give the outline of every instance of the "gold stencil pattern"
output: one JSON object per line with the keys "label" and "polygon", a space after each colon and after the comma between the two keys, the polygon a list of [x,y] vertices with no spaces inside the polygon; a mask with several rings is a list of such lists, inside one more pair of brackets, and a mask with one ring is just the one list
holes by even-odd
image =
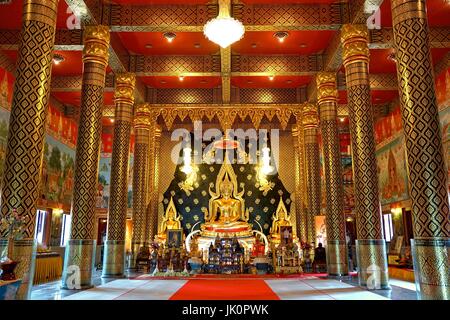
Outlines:
{"label": "gold stencil pattern", "polygon": [[101,123],[103,96],[103,86],[98,86],[84,84],[82,92],[82,102],[78,134],[75,167],[75,177],[72,216],[71,239],[92,239],[94,230],[95,204],[95,198],[97,187],[97,176],[100,146]]}
{"label": "gold stencil pattern", "polygon": [[[308,243],[315,242],[315,216],[320,215],[321,202],[320,181],[320,172],[319,149],[319,145],[317,139],[317,129],[305,129],[305,143],[304,147],[305,149],[307,177],[308,212],[307,215],[307,237]],[[306,142],[306,135],[308,134],[309,137],[316,136],[316,143]],[[307,133],[309,131],[314,131],[314,134]]]}
{"label": "gold stencil pattern", "polygon": [[133,237],[132,239],[133,243],[143,243],[149,239],[145,239],[146,216],[148,185],[148,152],[149,154],[148,145],[148,139],[146,144],[143,140],[147,137],[148,138],[148,131],[143,129],[141,133],[139,129],[135,129],[136,135],[142,135],[141,141],[137,143],[138,138],[136,139],[136,143],[134,149],[134,161],[133,184]]}
{"label": "gold stencil pattern", "polygon": [[108,216],[108,224],[107,229],[108,240],[125,240],[125,231],[127,211],[127,186],[130,139],[131,123],[128,121],[116,120],[114,124],[114,136],[111,169],[111,192]]}
{"label": "gold stencil pattern", "polygon": [[428,27],[426,19],[425,6],[425,1],[421,0],[405,4],[398,1],[393,1],[394,23],[394,38],[396,50],[398,78],[402,116],[409,173],[410,194],[412,202],[412,207],[415,237],[449,237],[450,233],[449,206],[447,184],[447,173],[444,158],[437,103],[434,82],[434,78],[429,45]]}
{"label": "gold stencil pattern", "polygon": [[[25,238],[34,238],[36,203],[39,196],[39,182],[41,171],[45,132],[45,124],[50,91],[52,60],[52,51],[54,42],[57,1],[29,1],[24,8],[24,15],[25,19],[23,23],[19,50],[8,137],[5,159],[1,199],[1,217],[8,216],[15,207],[19,215],[25,217],[26,226],[24,232]],[[40,12],[40,4],[48,10],[47,17],[43,16]],[[1,237],[7,237],[4,233]]]}

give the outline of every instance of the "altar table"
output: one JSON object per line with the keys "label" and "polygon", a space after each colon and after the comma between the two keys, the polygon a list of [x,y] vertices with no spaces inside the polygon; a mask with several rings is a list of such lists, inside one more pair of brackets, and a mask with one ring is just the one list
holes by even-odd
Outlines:
{"label": "altar table", "polygon": [[56,280],[61,279],[62,269],[62,259],[60,255],[55,253],[49,254],[38,254],[36,258],[35,270],[33,284],[35,285]]}

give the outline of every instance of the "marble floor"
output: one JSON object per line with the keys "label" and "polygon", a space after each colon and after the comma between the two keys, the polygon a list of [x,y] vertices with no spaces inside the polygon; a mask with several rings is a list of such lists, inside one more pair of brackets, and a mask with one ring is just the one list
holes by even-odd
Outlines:
{"label": "marble floor", "polygon": [[187,299],[198,300],[209,299],[213,300],[230,299],[236,298],[236,287],[239,291],[238,299],[247,300],[272,299],[291,300],[416,300],[415,284],[395,279],[390,280],[391,290],[366,290],[358,286],[356,277],[347,277],[342,280],[330,279],[324,277],[309,275],[296,278],[282,278],[278,279],[266,278],[211,278],[199,279],[195,278],[181,279],[152,279],[144,274],[128,273],[126,279],[107,279],[101,278],[101,273],[97,272],[94,276],[94,288],[82,291],[61,289],[60,281],[34,286],[31,297],[32,300],[183,300]]}

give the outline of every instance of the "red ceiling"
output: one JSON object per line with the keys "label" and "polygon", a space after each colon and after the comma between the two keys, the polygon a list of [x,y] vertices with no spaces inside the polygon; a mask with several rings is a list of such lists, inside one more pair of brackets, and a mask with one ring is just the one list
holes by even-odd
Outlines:
{"label": "red ceiling", "polygon": [[[205,4],[213,1],[210,0],[159,0],[104,0],[103,3],[110,3],[124,5],[134,5],[171,4],[187,4],[191,5],[200,4]],[[287,3],[308,4],[325,4],[334,3],[340,0],[291,0],[287,1],[285,0],[241,0],[242,3],[249,4],[277,4],[275,3],[283,4]]]}
{"label": "red ceiling", "polygon": [[[426,2],[428,21],[430,26],[449,26],[450,6],[450,2],[447,0],[428,0]],[[384,0],[380,8],[381,10],[381,25],[385,27],[392,27],[391,0]]]}
{"label": "red ceiling", "polygon": [[[238,42],[232,46],[233,51],[242,54],[313,54],[318,53],[326,49],[335,32],[336,31],[295,31],[289,32],[289,36],[281,43],[273,36],[274,32],[246,32],[243,38]],[[257,44],[255,48],[252,47],[253,44]]]}
{"label": "red ceiling", "polygon": [[221,77],[184,77],[183,81],[180,81],[179,77],[167,76],[162,76],[160,77],[143,77],[141,78],[145,84],[155,88],[213,88],[221,86]]}
{"label": "red ceiling", "polygon": [[[164,38],[163,33],[158,32],[154,33],[148,32],[122,32],[118,34],[122,42],[130,52],[137,54],[156,55],[197,55],[207,55],[219,52],[219,46],[206,39],[203,33],[185,32],[176,34],[176,38],[170,43]],[[146,48],[147,44],[152,44],[152,48]],[[199,44],[201,48],[196,48],[194,44]]]}
{"label": "red ceiling", "polygon": [[268,76],[263,76],[251,77],[243,76],[241,77],[233,77],[231,80],[231,84],[236,87],[243,88],[294,88],[307,85],[311,80],[311,76],[275,76],[271,81]]}
{"label": "red ceiling", "polygon": [[[2,5],[0,7],[0,29],[20,29],[22,24],[23,0],[12,0],[11,3]],[[67,21],[72,14],[65,1],[61,0],[58,5],[58,12],[57,27],[60,29],[67,29]],[[69,9],[70,13],[67,13]]]}
{"label": "red ceiling", "polygon": [[[55,51],[55,54],[61,54],[65,60],[58,65],[54,63],[52,67],[52,76],[60,76],[81,75],[83,69],[82,58],[82,51]],[[17,60],[17,51],[4,51],[5,54],[9,56],[15,64]]]}

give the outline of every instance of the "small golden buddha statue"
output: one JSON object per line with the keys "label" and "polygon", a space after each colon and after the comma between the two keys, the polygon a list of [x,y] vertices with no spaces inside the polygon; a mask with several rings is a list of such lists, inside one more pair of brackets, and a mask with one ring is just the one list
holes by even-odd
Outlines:
{"label": "small golden buddha statue", "polygon": [[290,220],[290,216],[288,215],[287,210],[281,197],[280,196],[280,201],[275,214],[272,218],[273,222],[270,230],[271,238],[279,240],[280,238],[280,227],[287,226],[292,226],[292,224]]}
{"label": "small golden buddha statue", "polygon": [[167,236],[167,230],[177,229],[181,229],[182,228],[181,224],[180,217],[176,211],[175,205],[174,204],[173,199],[172,197],[169,203],[169,204],[161,222],[160,226],[160,230],[157,237],[161,240],[165,240]]}

